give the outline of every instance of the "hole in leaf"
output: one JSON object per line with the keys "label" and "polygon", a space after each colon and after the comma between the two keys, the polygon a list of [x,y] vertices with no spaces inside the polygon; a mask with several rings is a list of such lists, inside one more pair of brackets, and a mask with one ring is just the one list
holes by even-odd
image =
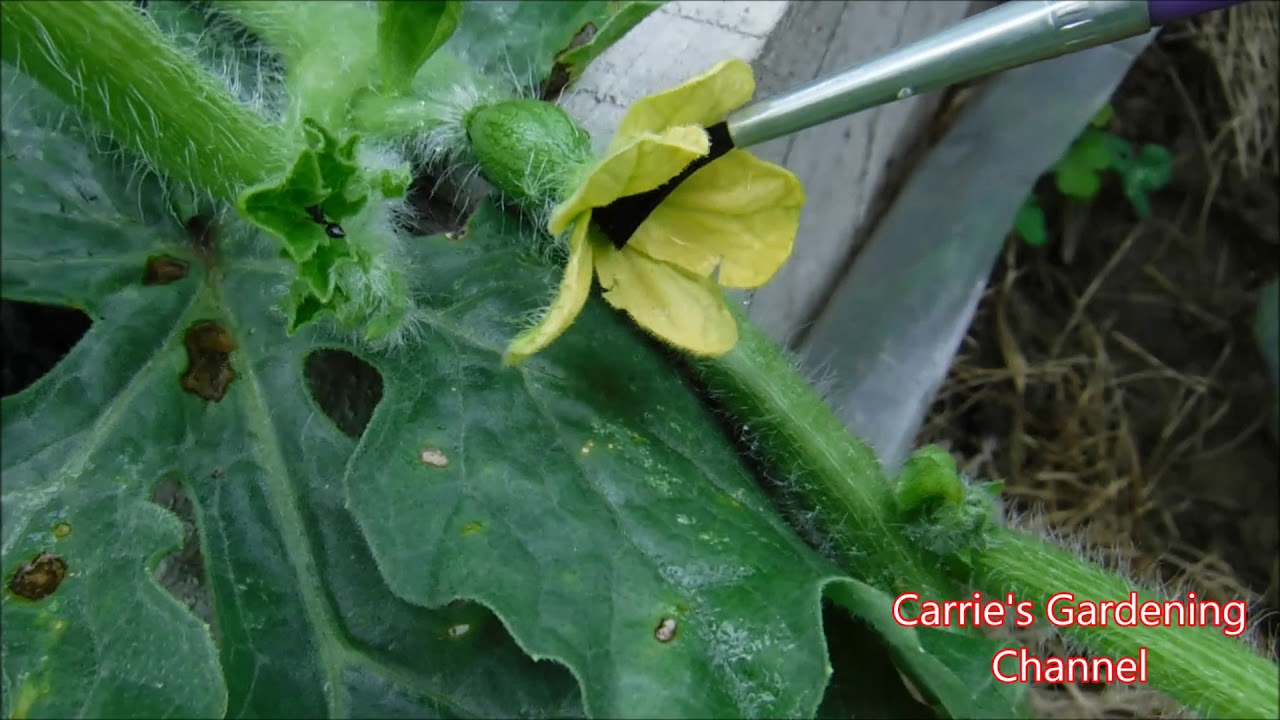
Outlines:
{"label": "hole in leaf", "polygon": [[10,578],[8,585],[9,590],[16,595],[27,600],[38,601],[55,592],[67,576],[67,563],[61,556],[43,550],[18,568]]}
{"label": "hole in leaf", "polygon": [[407,193],[407,201],[414,212],[405,229],[414,235],[457,234],[464,226],[467,209],[462,201],[466,190],[446,174],[434,174],[417,170]]}
{"label": "hole in leaf", "polygon": [[81,310],[51,305],[4,300],[0,304],[0,326],[3,330],[2,373],[3,396],[7,397],[23,391],[45,375],[76,345],[89,329],[93,321]]}
{"label": "hole in leaf", "polygon": [[829,601],[823,601],[823,624],[833,673],[817,715],[821,718],[866,717],[905,718],[934,716],[914,694],[893,660],[888,647],[876,632],[842,608]]}
{"label": "hole in leaf", "polygon": [[181,521],[184,533],[182,546],[163,557],[157,565],[154,572],[157,582],[205,623],[212,624],[213,619],[211,594],[207,583],[204,560],[201,550],[198,525],[195,520],[195,509],[183,485],[176,477],[168,476],[156,484],[152,493],[151,501],[174,514]]}
{"label": "hole in leaf", "polygon": [[304,366],[304,374],[311,397],[323,413],[345,434],[357,439],[362,435],[383,395],[383,382],[381,374],[371,365],[360,358],[346,351],[333,349],[321,349],[308,354]]}

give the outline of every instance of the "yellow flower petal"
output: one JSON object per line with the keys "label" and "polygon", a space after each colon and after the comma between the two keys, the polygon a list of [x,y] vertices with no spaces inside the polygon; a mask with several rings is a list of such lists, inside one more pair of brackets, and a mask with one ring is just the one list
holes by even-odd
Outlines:
{"label": "yellow flower petal", "polygon": [[605,238],[592,236],[597,276],[605,291],[604,299],[614,307],[625,311],[640,325],[668,343],[697,355],[716,356],[729,351],[737,342],[737,326],[718,287],[710,279],[696,277],[676,267],[653,259],[629,247],[619,251]]}
{"label": "yellow flower petal", "polygon": [[588,223],[586,217],[575,229],[569,240],[570,254],[556,299],[536,325],[520,334],[509,345],[503,357],[504,365],[513,365],[543,349],[561,335],[579,314],[587,299],[592,282],[592,245],[587,240]]}
{"label": "yellow flower petal", "polygon": [[643,98],[633,103],[625,115],[609,148],[610,152],[637,137],[649,133],[656,133],[673,126],[694,125],[705,127],[718,123],[731,111],[745,104],[755,92],[755,82],[751,66],[741,59],[731,59],[719,63],[702,75],[664,92]]}
{"label": "yellow flower petal", "polygon": [[652,134],[637,138],[608,155],[591,171],[572,196],[555,208],[548,223],[548,230],[553,235],[559,235],[583,212],[608,205],[619,198],[649,191],[660,186],[677,175],[693,161],[709,152],[709,139],[704,129],[696,126],[671,127],[659,134]]}
{"label": "yellow flower petal", "polygon": [[731,288],[754,288],[766,283],[788,258],[791,252],[805,198],[801,182],[791,172],[739,150],[732,151],[695,172],[667,197],[634,234],[628,245],[658,260],[669,262],[705,278],[719,265],[718,283]]}

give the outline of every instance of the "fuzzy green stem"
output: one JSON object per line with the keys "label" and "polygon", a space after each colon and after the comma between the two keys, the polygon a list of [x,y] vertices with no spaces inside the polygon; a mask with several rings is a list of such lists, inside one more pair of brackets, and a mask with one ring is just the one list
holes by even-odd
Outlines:
{"label": "fuzzy green stem", "polygon": [[442,126],[447,120],[439,110],[438,104],[426,99],[400,96],[387,96],[371,93],[360,98],[352,109],[352,123],[360,132],[379,137],[396,138],[428,133]]}
{"label": "fuzzy green stem", "polygon": [[355,2],[290,2],[251,0],[220,0],[216,7],[245,26],[280,55],[284,61],[290,101],[288,120],[291,126],[299,126],[303,118],[311,118],[333,131],[347,127],[346,113],[354,97],[373,84],[376,61],[376,14],[368,5]]}
{"label": "fuzzy green stem", "polygon": [[245,187],[260,182],[286,166],[292,150],[282,134],[238,102],[219,81],[181,51],[127,2],[78,2],[6,1],[2,17],[3,57],[82,112],[95,125],[174,180],[189,184],[230,201]]}
{"label": "fuzzy green stem", "polygon": [[[946,561],[932,562],[924,550],[904,546],[890,487],[872,450],[854,438],[799,373],[786,353],[735,309],[739,324],[740,341],[733,351],[719,358],[694,360],[694,365],[714,396],[742,424],[763,457],[792,479],[809,504],[823,514],[848,571],[881,588],[916,591],[923,597],[955,597],[934,569]],[[1116,656],[1136,656],[1140,647],[1147,647],[1150,684],[1193,709],[1224,717],[1277,717],[1277,667],[1216,628],[1167,628],[1069,627],[1063,631],[1095,652]],[[1052,594],[1070,590],[1080,599],[1124,600],[1132,588],[1123,578],[1042,541],[1001,529],[994,532],[972,559],[976,585],[995,597],[1011,592],[1042,607]],[[1139,592],[1151,600],[1158,596]]]}
{"label": "fuzzy green stem", "polygon": [[719,358],[694,360],[694,365],[714,397],[739,421],[759,452],[818,510],[825,530],[834,540],[847,570],[871,584],[884,589],[919,592],[924,596],[951,597],[956,589],[937,569],[925,567],[894,524],[894,502],[891,488],[873,451],[854,437],[796,369],[789,355],[734,307],[739,327],[739,342],[733,350]]}
{"label": "fuzzy green stem", "polygon": [[[1209,627],[1083,627],[1075,624],[1062,628],[1064,634],[1093,651],[1115,657],[1137,657],[1139,648],[1147,648],[1149,684],[1191,709],[1210,717],[1280,717],[1278,671],[1275,664],[1260,656],[1241,640],[1224,635],[1221,629]],[[1045,542],[1004,530],[994,533],[972,562],[978,584],[1031,601],[1042,610],[1053,593],[1073,592],[1077,600],[1124,600],[1136,589],[1140,601],[1163,599],[1156,593],[1129,585],[1124,579]]]}
{"label": "fuzzy green stem", "polygon": [[498,102],[510,98],[511,94],[503,91],[478,73],[468,64],[443,50],[437,50],[423,65],[411,83],[409,92],[404,95],[388,95],[372,92],[358,96],[351,112],[352,123],[360,132],[383,138],[398,138],[427,134],[449,125],[461,127],[462,118],[474,105]]}

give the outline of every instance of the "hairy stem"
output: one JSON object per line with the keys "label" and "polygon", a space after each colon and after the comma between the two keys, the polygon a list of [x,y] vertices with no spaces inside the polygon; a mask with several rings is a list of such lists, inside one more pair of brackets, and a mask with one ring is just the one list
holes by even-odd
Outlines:
{"label": "hairy stem", "polygon": [[317,2],[265,2],[261,0],[220,0],[215,7],[242,24],[282,56],[286,70],[286,81],[290,103],[287,118],[291,126],[300,125],[303,118],[309,118],[334,131],[347,127],[346,114],[355,96],[372,85],[376,66],[376,14],[367,4],[347,1]]}
{"label": "hairy stem", "polygon": [[3,57],[73,106],[98,127],[172,179],[204,190],[230,201],[246,186],[256,184],[283,168],[292,153],[284,135],[240,104],[221,82],[171,43],[153,24],[126,2],[61,2],[17,1],[5,3],[2,19]]}
{"label": "hairy stem", "polygon": [[510,95],[479,74],[468,64],[444,50],[437,50],[423,65],[411,83],[408,93],[401,95],[388,95],[370,92],[358,97],[351,111],[352,124],[360,131],[376,137],[391,138],[428,134],[450,125],[461,127],[463,115],[474,106],[508,99]]}
{"label": "hairy stem", "polygon": [[[872,450],[853,437],[795,369],[787,354],[737,310],[740,336],[738,347],[720,358],[695,360],[694,365],[712,392],[751,438],[764,458],[790,477],[810,505],[820,511],[848,571],[881,588],[916,591],[923,597],[956,597],[936,568],[949,564],[944,560],[932,561],[922,549],[906,547],[888,483]],[[1148,650],[1149,684],[1191,708],[1218,717],[1277,717],[1276,665],[1257,655],[1245,644],[1211,628],[1150,627],[1083,627],[1072,625],[1063,631],[1096,653],[1135,657],[1142,646]],[[956,558],[971,565],[974,583],[992,597],[1011,592],[1042,607],[1055,592],[1072,591],[1079,599],[1124,600],[1134,588],[1124,578],[1043,541],[999,528],[988,535],[981,549],[964,549]],[[1141,598],[1156,599],[1156,594],[1139,590]]]}
{"label": "hairy stem", "polygon": [[429,154],[446,158],[466,149],[461,124],[466,112],[477,105],[505,100],[510,95],[476,72],[470,65],[443,50],[436,50],[417,72],[404,94],[379,92],[377,78],[377,13],[366,4],[354,2],[264,2],[260,0],[217,0],[215,7],[250,30],[281,55],[285,65],[289,100],[287,122],[294,126],[309,117],[335,133],[349,128],[373,138],[400,140],[435,136]]}
{"label": "hairy stem", "polygon": [[[1237,638],[1225,636],[1221,629],[1210,627],[1126,627],[1108,626],[1086,627],[1074,624],[1061,628],[1064,634],[1095,652],[1116,657],[1136,657],[1140,648],[1147,648],[1149,683],[1184,705],[1209,717],[1280,717],[1277,692],[1277,667]],[[1020,599],[1030,600],[1041,608],[1055,592],[1073,592],[1076,600],[1124,600],[1136,589],[1140,601],[1162,599],[1157,593],[1134,587],[1124,579],[1051,544],[1005,530],[993,533],[986,548],[978,552],[973,562],[977,582],[1003,592],[1015,592]]]}
{"label": "hairy stem", "polygon": [[892,490],[873,451],[853,436],[795,368],[792,359],[736,308],[740,339],[734,349],[720,358],[694,360],[694,366],[719,402],[728,410],[755,445],[756,451],[785,476],[804,497],[808,505],[819,510],[824,529],[837,544],[837,550],[851,574],[881,588],[947,597],[954,594],[953,585],[936,569],[924,566],[894,524]]}

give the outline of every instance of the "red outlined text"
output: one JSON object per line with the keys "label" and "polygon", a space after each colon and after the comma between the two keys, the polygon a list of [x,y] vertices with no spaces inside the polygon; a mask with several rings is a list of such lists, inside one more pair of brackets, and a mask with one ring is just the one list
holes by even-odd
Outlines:
{"label": "red outlined text", "polygon": [[[1040,616],[1053,627],[1173,627],[1177,628],[1218,627],[1227,637],[1240,637],[1249,626],[1245,601],[1222,602],[1199,600],[1194,592],[1188,592],[1185,600],[1142,600],[1135,591],[1120,600],[1079,599],[1071,592],[1056,592],[1046,600],[1039,616],[1035,612],[1036,603],[1029,600],[1018,600],[1013,593],[1007,593],[1003,600],[985,599],[979,591],[966,600],[922,600],[918,593],[908,592],[897,596],[892,605],[893,620],[904,627],[1002,627],[1010,624],[1022,628],[1033,625]],[[1146,647],[1139,647],[1133,657],[1035,657],[1027,647],[1004,648],[991,659],[991,673],[1000,683],[1146,683],[1148,670]]]}

